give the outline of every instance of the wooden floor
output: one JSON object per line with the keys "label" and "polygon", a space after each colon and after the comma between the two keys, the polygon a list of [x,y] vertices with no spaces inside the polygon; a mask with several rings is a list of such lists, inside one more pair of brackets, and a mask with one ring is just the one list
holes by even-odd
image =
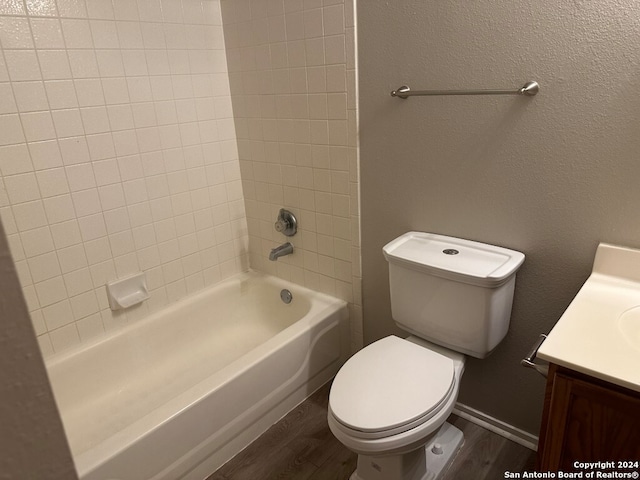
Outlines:
{"label": "wooden floor", "polygon": [[[356,467],[357,455],[351,452],[332,436],[326,421],[329,387],[328,383],[272,427],[249,446],[206,480],[260,480],[283,479],[306,480],[347,480]],[[465,443],[443,480],[476,480],[505,478],[505,471],[515,472],[530,471],[534,470],[535,452],[519,445],[452,414],[448,421],[464,432]]]}

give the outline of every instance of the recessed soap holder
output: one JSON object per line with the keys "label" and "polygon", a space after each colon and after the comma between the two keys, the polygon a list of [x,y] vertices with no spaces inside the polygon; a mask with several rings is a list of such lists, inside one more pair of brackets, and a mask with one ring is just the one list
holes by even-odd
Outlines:
{"label": "recessed soap holder", "polygon": [[109,305],[112,310],[119,310],[128,308],[143,302],[150,297],[147,286],[145,273],[142,272],[109,282],[106,285],[107,294]]}

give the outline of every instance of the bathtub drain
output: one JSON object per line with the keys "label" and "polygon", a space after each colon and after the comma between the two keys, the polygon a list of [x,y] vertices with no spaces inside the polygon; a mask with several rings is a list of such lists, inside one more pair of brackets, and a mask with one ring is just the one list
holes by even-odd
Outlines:
{"label": "bathtub drain", "polygon": [[286,304],[290,304],[292,300],[292,293],[287,289],[283,289],[280,293],[280,297],[282,301]]}

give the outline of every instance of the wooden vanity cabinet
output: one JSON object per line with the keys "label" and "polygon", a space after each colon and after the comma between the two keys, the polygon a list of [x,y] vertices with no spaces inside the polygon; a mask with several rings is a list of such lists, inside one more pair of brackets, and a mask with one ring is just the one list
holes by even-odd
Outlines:
{"label": "wooden vanity cabinet", "polygon": [[575,461],[640,461],[640,393],[626,389],[554,364],[550,364],[537,457],[537,467],[539,471],[577,471],[573,466]]}

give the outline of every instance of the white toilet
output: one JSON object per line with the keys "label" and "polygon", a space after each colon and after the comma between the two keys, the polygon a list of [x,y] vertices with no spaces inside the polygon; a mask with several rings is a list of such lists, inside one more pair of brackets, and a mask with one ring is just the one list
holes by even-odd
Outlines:
{"label": "white toilet", "polygon": [[516,272],[525,259],[522,253],[476,242],[422,232],[408,232],[382,248],[389,267],[392,316],[398,326],[413,335],[405,339],[390,335],[367,346],[347,361],[335,377],[329,397],[328,424],[333,433],[346,447],[359,454],[357,469],[350,480],[429,480],[441,478],[463,442],[462,432],[445,421],[455,405],[464,368],[465,354],[480,358],[487,357],[505,336],[509,326]]}

